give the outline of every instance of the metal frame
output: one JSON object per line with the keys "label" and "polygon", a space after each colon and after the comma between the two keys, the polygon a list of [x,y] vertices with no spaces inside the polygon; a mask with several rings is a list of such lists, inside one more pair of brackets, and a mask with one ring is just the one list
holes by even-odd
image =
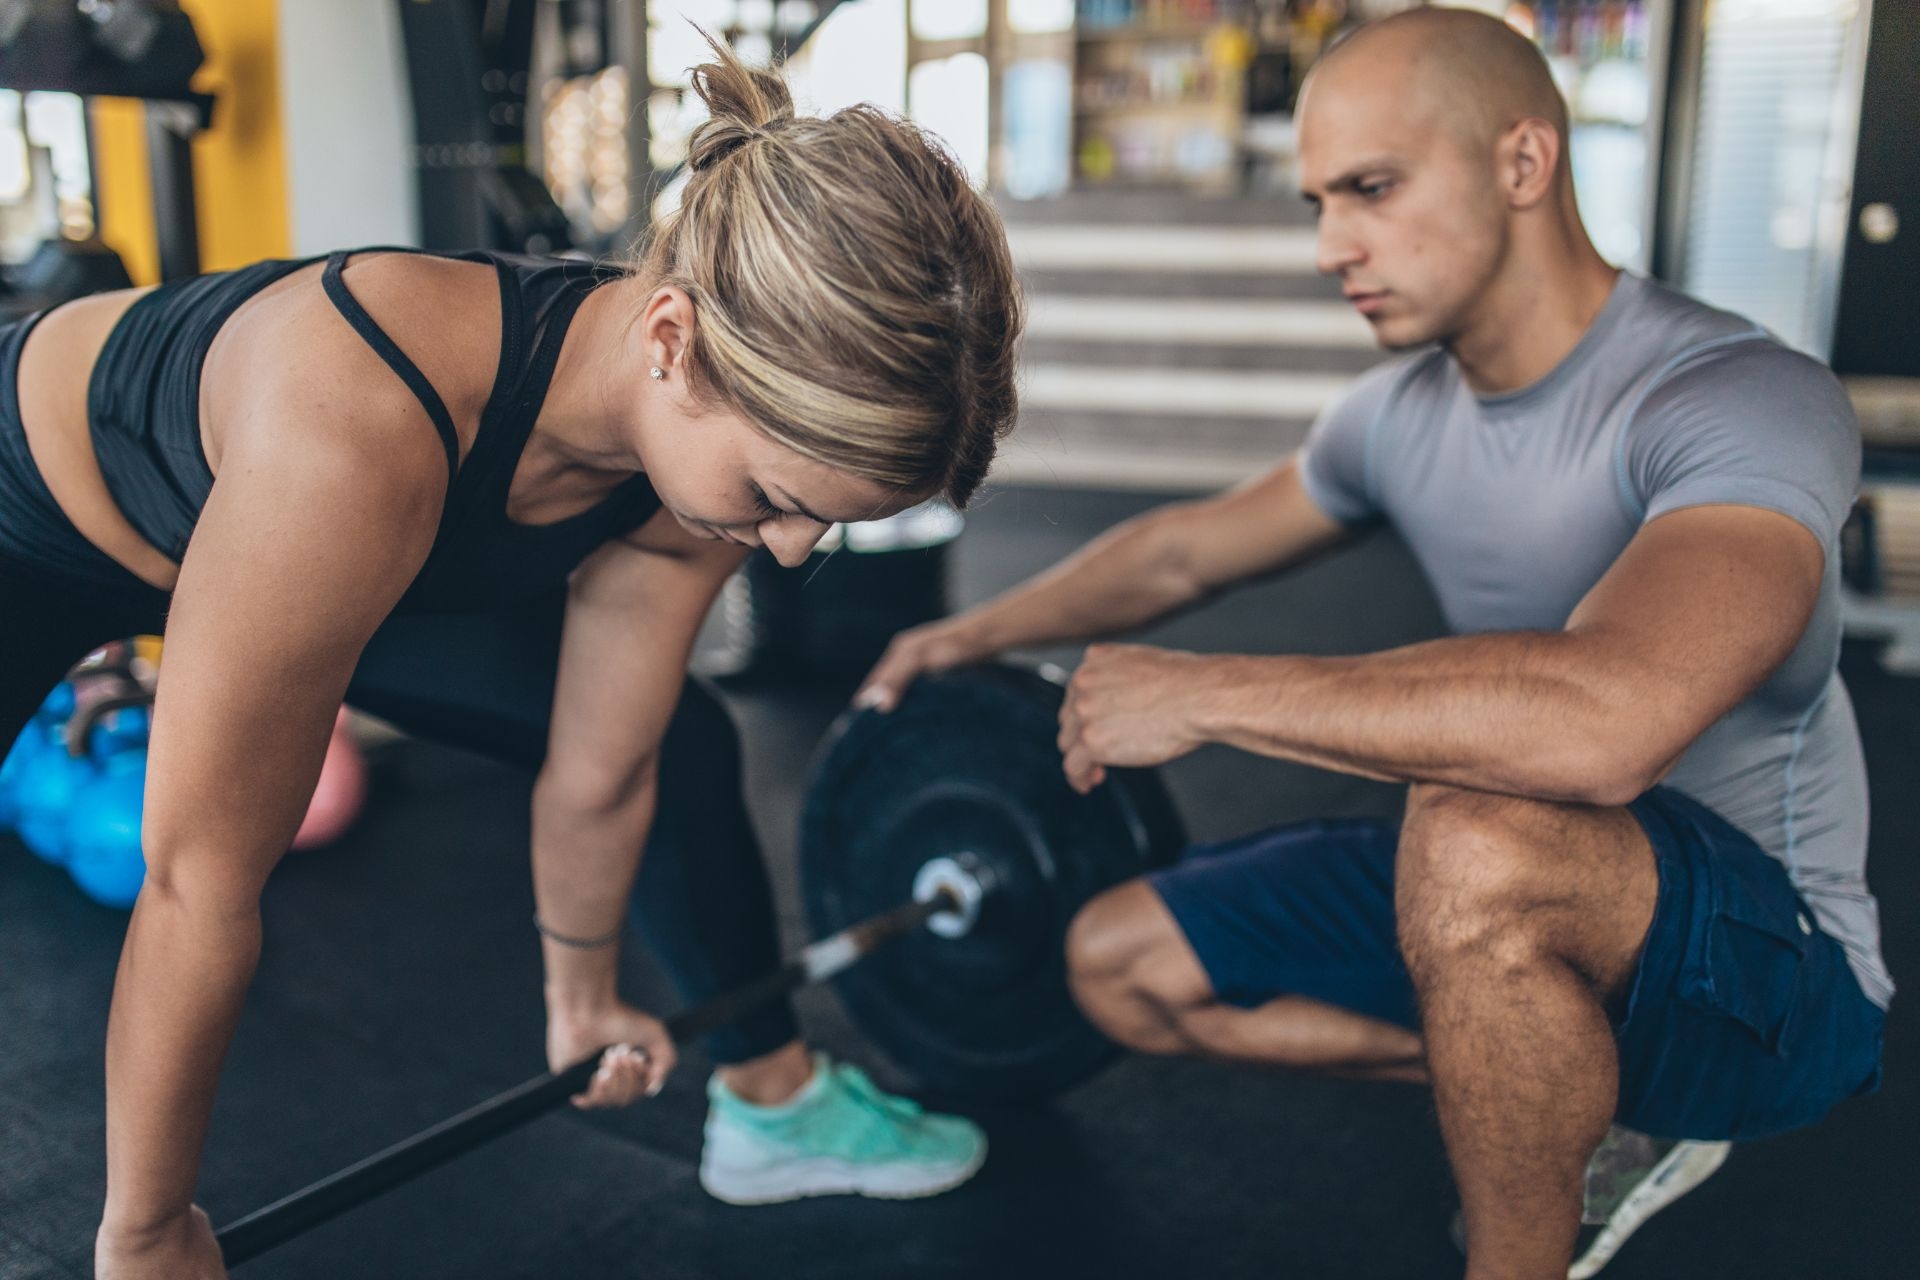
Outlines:
{"label": "metal frame", "polygon": [[1834,136],[1845,143],[1835,147],[1823,180],[1845,190],[1834,225],[1815,228],[1819,253],[1814,276],[1815,297],[1813,307],[1822,360],[1831,360],[1838,327],[1839,307],[1847,248],[1851,236],[1852,194],[1860,142],[1860,129],[1868,57],[1874,13],[1874,0],[1858,0],[1842,62],[1837,103],[1832,121]]}
{"label": "metal frame", "polygon": [[654,170],[651,153],[650,102],[653,89],[649,69],[649,17],[647,0],[611,0],[613,7],[610,61],[625,70],[628,92],[627,148],[628,156],[628,217],[622,234],[629,249],[639,246],[651,228],[653,199],[667,179]]}
{"label": "metal frame", "polygon": [[1655,186],[1654,244],[1649,258],[1650,274],[1678,286],[1686,270],[1686,229],[1691,210],[1691,182],[1694,170],[1705,37],[1703,0],[1676,0],[1669,22],[1664,24],[1663,42],[1669,56],[1663,79],[1665,87],[1658,176]]}
{"label": "metal frame", "polygon": [[[1686,243],[1697,157],[1696,142],[1703,82],[1707,0],[1680,0],[1670,32],[1673,54],[1665,78],[1667,89],[1658,188],[1655,243],[1649,259],[1653,276],[1680,285],[1687,269]],[[1825,179],[1851,188],[1874,0],[1859,0],[1847,38],[1831,135],[1835,141]],[[1843,211],[1837,244],[1819,242],[1814,273],[1814,325],[1823,358],[1830,356],[1835,333],[1848,227]]]}
{"label": "metal frame", "polygon": [[[174,281],[200,274],[201,261],[192,157],[192,139],[201,127],[201,115],[192,104],[151,100],[144,105],[152,198],[161,281]],[[99,205],[96,191],[96,220]]]}

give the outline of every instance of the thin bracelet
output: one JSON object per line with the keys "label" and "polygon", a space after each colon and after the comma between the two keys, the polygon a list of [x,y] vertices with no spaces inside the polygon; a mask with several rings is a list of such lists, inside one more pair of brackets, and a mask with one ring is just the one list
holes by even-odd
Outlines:
{"label": "thin bracelet", "polygon": [[536,913],[533,917],[533,923],[536,930],[542,937],[568,948],[579,950],[596,950],[616,944],[626,932],[623,924],[604,934],[588,938],[577,938],[557,932],[544,924]]}

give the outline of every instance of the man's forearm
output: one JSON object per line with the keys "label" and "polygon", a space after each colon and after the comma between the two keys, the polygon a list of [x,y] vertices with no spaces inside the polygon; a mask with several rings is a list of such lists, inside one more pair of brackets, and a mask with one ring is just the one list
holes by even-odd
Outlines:
{"label": "man's forearm", "polygon": [[1612,669],[1602,650],[1579,635],[1561,632],[1509,632],[1454,637],[1361,657],[1225,657],[1209,660],[1193,707],[1202,737],[1257,753],[1386,780],[1434,782],[1488,791],[1587,803],[1622,803],[1649,782],[1646,744],[1631,741],[1625,703],[1631,673]]}
{"label": "man's forearm", "polygon": [[1195,603],[1202,595],[1159,523],[1169,514],[1159,510],[1117,527],[1044,572],[971,611],[967,618],[980,645],[991,651],[1077,642],[1130,631]]}

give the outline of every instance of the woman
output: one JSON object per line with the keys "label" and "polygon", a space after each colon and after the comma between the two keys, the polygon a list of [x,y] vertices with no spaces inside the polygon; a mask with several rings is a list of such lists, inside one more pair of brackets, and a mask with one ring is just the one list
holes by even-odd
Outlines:
{"label": "woman", "polygon": [[[659,1088],[675,1057],[659,1023],[615,994],[615,949],[629,903],[689,1000],[771,968],[777,958],[766,878],[742,807],[736,744],[724,711],[683,675],[694,634],[718,588],[752,546],[798,566],[832,522],[881,518],[935,494],[964,504],[1013,421],[1018,291],[999,221],[953,160],[911,127],[868,107],[796,120],[785,85],[717,50],[694,80],[712,115],[694,134],[684,206],[625,269],[471,254],[370,252],[256,266],[154,290],[82,299],[0,331],[0,733],[8,743],[67,664],[101,640],[167,626],[143,838],[149,872],[126,937],[108,1029],[108,1193],[95,1256],[102,1278],[224,1275],[206,1217],[190,1203],[219,1065],[260,950],[260,887],[297,828],[342,699],[413,731],[539,767],[533,802],[533,876],[546,979],[548,1061],[557,1067],[616,1043],[581,1103],[616,1106]],[[858,1072],[809,1055],[786,1007],[773,1007],[716,1036],[704,1183],[722,1197],[752,1203],[823,1191],[924,1195],[964,1181],[984,1151],[977,1129],[880,1096]]]}

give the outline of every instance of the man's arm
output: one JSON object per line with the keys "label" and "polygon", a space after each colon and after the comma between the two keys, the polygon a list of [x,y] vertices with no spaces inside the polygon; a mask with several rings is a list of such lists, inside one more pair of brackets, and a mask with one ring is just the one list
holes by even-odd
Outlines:
{"label": "man's arm", "polygon": [[1801,523],[1769,510],[1731,505],[1686,508],[1647,523],[1559,632],[1514,632],[1452,637],[1362,657],[1212,657],[1123,648],[1094,649],[1077,675],[1062,718],[1068,776],[1083,789],[1097,783],[1103,765],[1156,763],[1209,741],[1379,779],[1434,782],[1545,799],[1600,804],[1623,804],[1662,778],[1696,737],[1745,697],[1792,652],[1815,608],[1824,564],[1822,547]]}
{"label": "man's arm", "polygon": [[1341,541],[1348,529],[1320,511],[1301,484],[1296,461],[1288,461],[1245,485],[1209,499],[1167,505],[1117,526],[1056,566],[961,615],[901,635],[863,685],[862,699],[889,708],[917,674],[982,659],[1010,649],[1071,642],[1128,631],[1199,603],[1236,584],[1283,570]]}

